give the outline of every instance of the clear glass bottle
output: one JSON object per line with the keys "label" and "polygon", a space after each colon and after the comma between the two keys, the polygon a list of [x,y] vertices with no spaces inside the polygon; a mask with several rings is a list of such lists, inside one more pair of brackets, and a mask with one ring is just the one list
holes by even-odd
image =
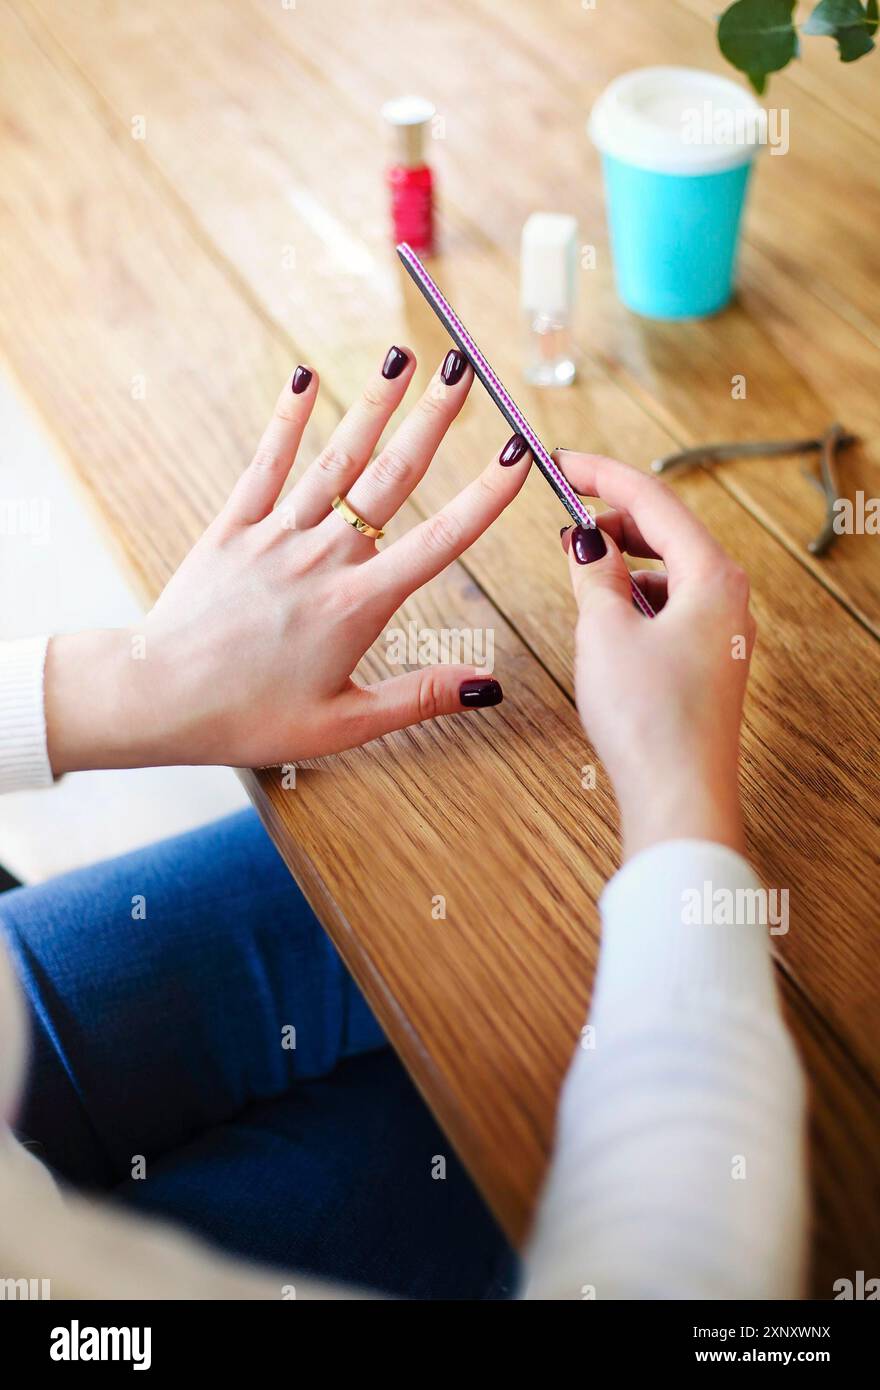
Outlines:
{"label": "clear glass bottle", "polygon": [[535,213],[528,218],[523,228],[521,250],[521,302],[525,320],[524,375],[529,384],[541,386],[567,386],[575,380],[576,372],[573,321],[577,276],[578,230],[576,219],[566,214]]}

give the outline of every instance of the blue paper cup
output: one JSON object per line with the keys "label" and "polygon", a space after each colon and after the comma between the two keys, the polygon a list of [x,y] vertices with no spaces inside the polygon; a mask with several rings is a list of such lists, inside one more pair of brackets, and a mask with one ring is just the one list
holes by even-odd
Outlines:
{"label": "blue paper cup", "polygon": [[755,150],[760,142],[762,109],[746,90],[731,80],[689,68],[648,68],[626,74],[612,83],[594,107],[588,130],[602,154],[608,218],[618,294],[625,305],[639,314],[660,319],[702,318],[720,311],[733,293],[740,224]]}

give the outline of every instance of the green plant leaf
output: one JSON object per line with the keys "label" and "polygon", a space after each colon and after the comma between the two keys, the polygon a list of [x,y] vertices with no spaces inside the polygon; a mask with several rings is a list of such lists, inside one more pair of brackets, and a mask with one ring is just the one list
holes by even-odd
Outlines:
{"label": "green plant leaf", "polygon": [[860,0],[820,0],[803,27],[804,34],[823,35],[833,35],[838,28],[856,25],[866,22],[866,15]]}
{"label": "green plant leaf", "polygon": [[867,10],[858,0],[821,0],[802,29],[805,34],[833,37],[837,44],[842,62],[852,62],[863,56],[875,47],[871,34],[877,29],[877,0],[868,0]]}
{"label": "green plant leaf", "polygon": [[835,36],[838,46],[840,58],[844,63],[854,61],[874,49],[875,43],[865,28],[847,27],[837,31]]}
{"label": "green plant leaf", "polygon": [[798,41],[793,19],[795,0],[737,0],[720,17],[717,34],[720,51],[734,67],[747,74],[752,85],[759,94],[765,90],[767,74],[784,68],[798,52]]}

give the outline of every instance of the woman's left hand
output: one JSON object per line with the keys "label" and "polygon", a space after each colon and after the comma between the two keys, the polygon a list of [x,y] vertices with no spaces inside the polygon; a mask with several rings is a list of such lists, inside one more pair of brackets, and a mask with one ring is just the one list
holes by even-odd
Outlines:
{"label": "woman's left hand", "polygon": [[384,527],[420,480],[470,389],[472,369],[451,352],[416,405],[372,463],[372,455],[416,368],[410,350],[393,349],[322,450],[281,504],[276,507],[318,392],[317,376],[300,367],[286,383],[259,447],[223,509],[181,565],[139,629],[60,635],[50,642],[46,671],[46,707],[49,754],[54,774],[85,768],[204,763],[244,766],[271,765],[336,752],[426,719],[500,701],[500,685],[469,667],[445,665],[424,668],[368,687],[355,684],[351,672],[406,598],[448,566],[485,530],[520,490],[532,458],[518,436],[499,451],[482,474],[439,512],[382,550],[331,507],[339,493],[375,528]]}

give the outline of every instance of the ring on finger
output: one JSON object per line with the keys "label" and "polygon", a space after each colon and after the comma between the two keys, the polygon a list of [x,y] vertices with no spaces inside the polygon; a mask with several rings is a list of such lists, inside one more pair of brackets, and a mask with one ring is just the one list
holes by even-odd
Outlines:
{"label": "ring on finger", "polygon": [[360,533],[373,540],[379,540],[385,535],[384,530],[373,526],[357,513],[350,505],[345,496],[339,495],[333,501],[331,505],[347,523]]}

